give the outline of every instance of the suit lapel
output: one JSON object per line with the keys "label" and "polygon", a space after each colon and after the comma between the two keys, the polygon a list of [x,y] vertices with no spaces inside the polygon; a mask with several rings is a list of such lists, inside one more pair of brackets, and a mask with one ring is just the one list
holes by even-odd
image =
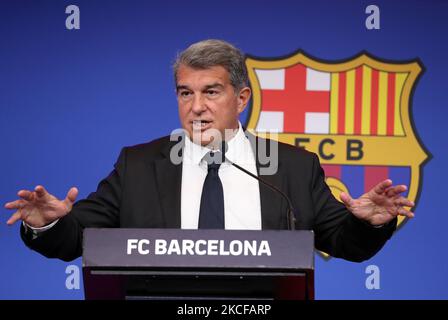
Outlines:
{"label": "suit lapel", "polygon": [[[283,199],[279,194],[260,182],[259,183],[261,205],[262,227],[263,230],[268,229],[283,229],[286,224],[286,207],[284,206]],[[260,178],[282,190],[285,190],[284,185],[284,178],[280,170],[281,164],[279,158],[278,167],[276,173],[272,175],[260,175],[260,170],[263,166],[260,162],[258,150],[261,138],[255,136],[246,131],[246,135],[251,143],[253,150],[255,154],[257,171],[259,178]]]}
{"label": "suit lapel", "polygon": [[[282,197],[274,191],[268,187],[261,183],[259,183],[260,189],[261,210],[262,222],[262,230],[271,229],[283,229],[283,221],[286,221],[286,216],[284,218],[281,214],[286,215],[286,211],[285,211]],[[282,190],[283,179],[281,175],[277,173],[273,175],[268,175],[258,176],[261,178]]]}
{"label": "suit lapel", "polygon": [[155,172],[161,205],[165,222],[165,228],[181,228],[181,190],[182,168],[182,163],[174,165],[170,159],[170,153],[171,147],[177,142],[172,142],[170,141],[162,151],[162,157],[155,161]]}

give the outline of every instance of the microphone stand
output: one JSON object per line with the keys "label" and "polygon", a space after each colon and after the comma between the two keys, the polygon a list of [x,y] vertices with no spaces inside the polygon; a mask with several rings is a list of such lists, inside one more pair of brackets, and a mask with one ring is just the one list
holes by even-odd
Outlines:
{"label": "microphone stand", "polygon": [[247,174],[257,180],[261,182],[272,190],[278,193],[286,200],[288,205],[287,214],[287,219],[288,229],[291,230],[295,230],[295,225],[296,219],[294,213],[294,209],[290,200],[285,193],[275,186],[261,178],[253,174],[247,170],[229,160],[229,159],[225,158],[225,160],[231,164],[233,166]]}

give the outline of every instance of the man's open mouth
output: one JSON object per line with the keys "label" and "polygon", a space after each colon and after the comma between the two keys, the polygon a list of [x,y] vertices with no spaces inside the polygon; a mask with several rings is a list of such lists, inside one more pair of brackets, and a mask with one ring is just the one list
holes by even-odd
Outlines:
{"label": "man's open mouth", "polygon": [[209,128],[211,125],[212,121],[208,120],[193,120],[192,125],[193,123],[193,130],[202,130],[202,131]]}

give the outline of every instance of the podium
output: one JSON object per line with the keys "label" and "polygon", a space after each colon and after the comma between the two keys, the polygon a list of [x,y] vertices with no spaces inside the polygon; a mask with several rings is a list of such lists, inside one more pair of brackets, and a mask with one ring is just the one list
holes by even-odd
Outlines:
{"label": "podium", "polygon": [[84,230],[83,245],[83,270],[85,297],[88,300],[96,299],[159,300],[217,299],[272,300],[305,300],[314,299],[314,235],[312,231],[298,231],[268,230],[264,231],[228,230],[135,229],[110,229],[88,228]]}

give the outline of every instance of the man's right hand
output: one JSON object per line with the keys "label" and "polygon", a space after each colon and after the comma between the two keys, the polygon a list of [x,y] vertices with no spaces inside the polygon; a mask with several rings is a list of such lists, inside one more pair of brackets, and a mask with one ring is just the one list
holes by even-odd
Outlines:
{"label": "man's right hand", "polygon": [[46,191],[44,187],[39,185],[35,189],[34,191],[24,190],[19,190],[18,195],[21,199],[11,202],[5,204],[5,208],[13,210],[17,210],[9,219],[7,222],[8,226],[13,224],[20,219],[30,226],[35,228],[39,228],[49,224],[58,219],[66,215],[70,212],[78,194],[78,189],[74,187],[69,190],[65,199],[64,200],[60,200]]}

